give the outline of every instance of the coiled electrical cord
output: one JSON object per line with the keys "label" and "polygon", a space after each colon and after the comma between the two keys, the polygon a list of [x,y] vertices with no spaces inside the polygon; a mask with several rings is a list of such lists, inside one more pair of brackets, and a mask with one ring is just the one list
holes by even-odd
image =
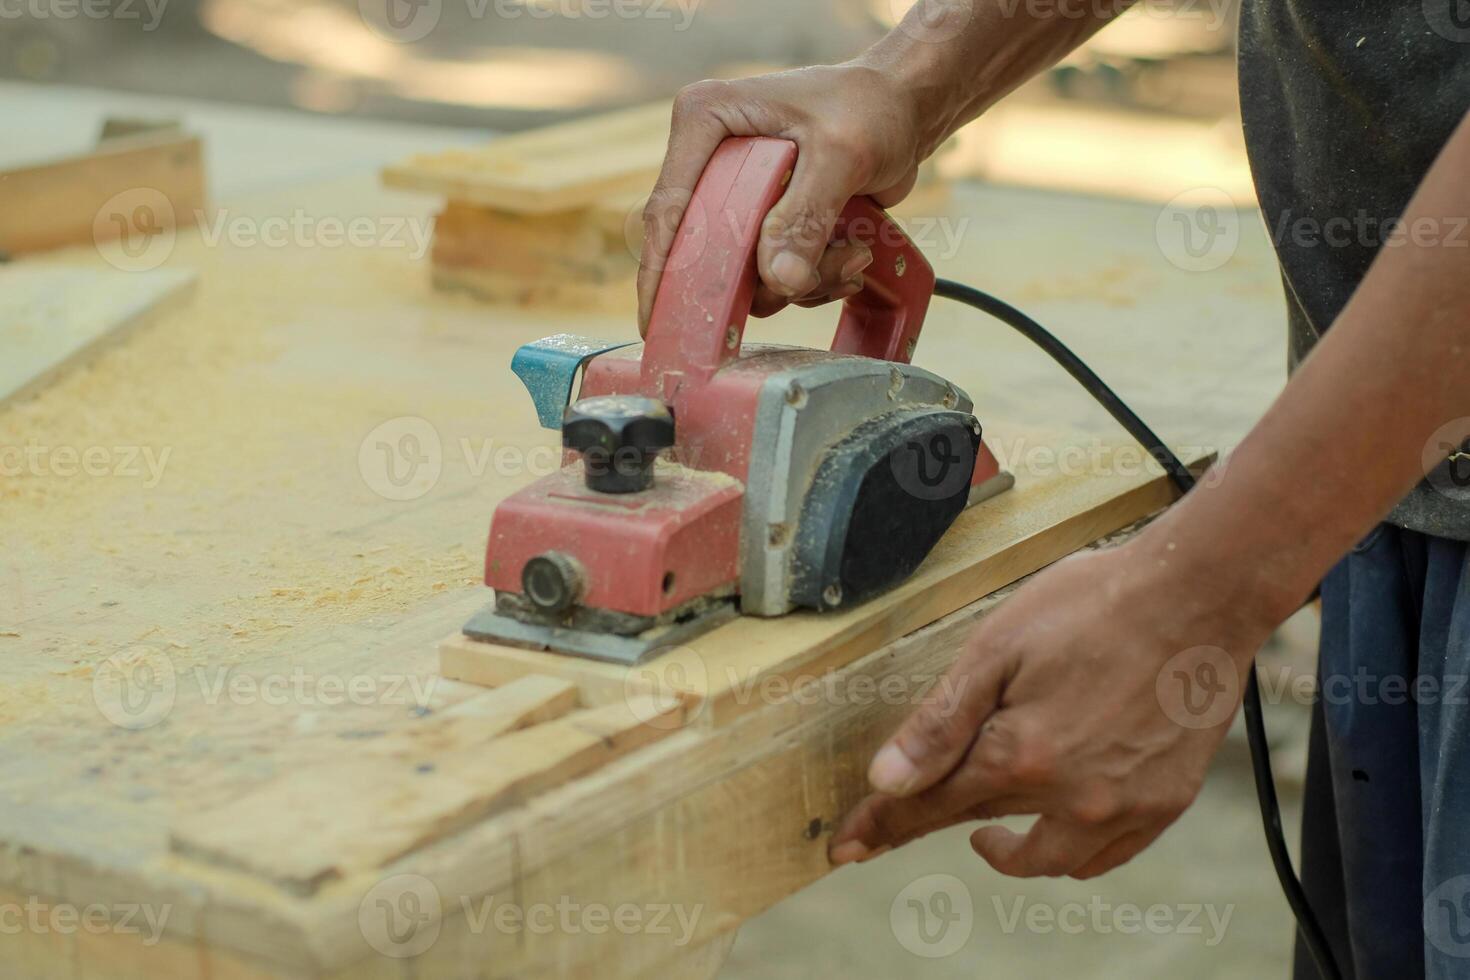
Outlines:
{"label": "coiled electrical cord", "polygon": [[[1156,460],[1183,495],[1197,483],[1193,473],[1143,421],[1121,400],[1086,363],[1040,324],[1012,306],[980,290],[942,278],[936,282],[935,295],[963,303],[1009,325],[1037,345],[1081,384],[1136,441]],[[1243,698],[1244,716],[1257,795],[1262,817],[1267,846],[1282,889],[1294,915],[1303,941],[1324,980],[1340,980],[1341,974],[1332,951],[1292,865],[1284,835],[1265,728],[1257,672],[1252,663]]]}

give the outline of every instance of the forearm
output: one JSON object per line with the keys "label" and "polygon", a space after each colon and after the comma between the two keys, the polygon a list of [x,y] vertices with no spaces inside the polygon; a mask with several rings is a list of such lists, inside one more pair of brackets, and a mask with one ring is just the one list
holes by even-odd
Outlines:
{"label": "forearm", "polygon": [[911,9],[901,24],[859,59],[898,77],[914,98],[920,117],[921,158],[930,155],[947,137],[1036,74],[1056,63],[1121,13],[1134,0],[1118,0],[1110,4],[1093,4],[1064,0],[922,0]]}
{"label": "forearm", "polygon": [[1211,601],[1240,603],[1243,613],[1282,618],[1304,599],[1329,568],[1425,474],[1425,445],[1442,426],[1451,425],[1447,440],[1455,444],[1470,436],[1470,388],[1463,370],[1470,344],[1470,253],[1462,233],[1470,199],[1463,177],[1470,168],[1470,119],[1466,117],[1427,176],[1403,218],[1403,243],[1383,250],[1349,304],[1270,410],[1226,462],[1217,480],[1208,481],[1158,523],[1148,536],[1161,561],[1177,564],[1181,572],[1202,575],[1219,589]]}

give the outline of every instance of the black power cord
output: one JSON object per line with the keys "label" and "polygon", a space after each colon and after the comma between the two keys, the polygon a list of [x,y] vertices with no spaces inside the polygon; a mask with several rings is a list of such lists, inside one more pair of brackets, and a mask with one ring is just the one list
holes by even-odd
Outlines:
{"label": "black power cord", "polygon": [[[1193,473],[1141,419],[1080,358],[1040,324],[1012,306],[980,290],[949,280],[937,280],[934,294],[973,307],[1009,325],[1037,345],[1084,387],[1156,460],[1183,495],[1197,483]],[[1332,951],[1290,861],[1272,771],[1256,667],[1252,664],[1243,699],[1244,717],[1259,805],[1261,810],[1267,846],[1282,890],[1293,912],[1303,940],[1324,980],[1340,980],[1341,974]]]}

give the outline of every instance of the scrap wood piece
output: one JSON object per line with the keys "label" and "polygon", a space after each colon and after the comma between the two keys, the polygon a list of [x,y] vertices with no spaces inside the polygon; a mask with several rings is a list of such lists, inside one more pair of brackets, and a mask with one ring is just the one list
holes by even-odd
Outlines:
{"label": "scrap wood piece", "polygon": [[[440,644],[440,674],[466,683],[536,673],[552,673],[580,684],[607,687],[611,670],[689,701],[691,718],[707,726],[723,726],[765,703],[771,691],[813,680],[945,616],[1167,506],[1176,496],[1168,477],[1110,473],[1079,478],[1062,474],[1018,483],[1017,488],[965,512],[913,577],[887,594],[840,614],[792,613],[775,621],[743,616],[666,655],[629,669],[562,655],[475,641],[456,633]],[[1198,453],[1185,462],[1201,473],[1215,457]]]}
{"label": "scrap wood piece", "polygon": [[435,220],[431,258],[433,285],[441,291],[464,291],[493,302],[583,310],[601,310],[632,305],[640,242],[625,235],[622,222],[605,220],[598,209],[533,216],[519,215],[451,200]]}
{"label": "scrap wood piece", "polygon": [[663,101],[638,107],[594,116],[497,139],[484,147],[421,155],[385,169],[382,180],[389,187],[437,193],[455,201],[503,210],[515,214],[547,214],[589,207],[607,196],[628,192],[647,192],[661,166],[669,134],[671,103]]}
{"label": "scrap wood piece", "polygon": [[173,126],[145,127],[122,122],[104,130],[104,138],[88,153],[0,171],[0,253],[18,255],[71,245],[109,242],[126,235],[150,235],[193,224],[207,203],[202,140]]}
{"label": "scrap wood piece", "polygon": [[193,271],[161,269],[134,273],[109,270],[18,263],[0,266],[0,407],[37,393],[66,371],[125,338],[134,329],[189,298],[197,278]]}
{"label": "scrap wood piece", "polygon": [[555,720],[578,707],[579,693],[576,685],[564,680],[542,675],[527,675],[501,687],[458,703],[438,713],[431,721],[406,727],[393,738],[363,743],[368,752],[375,755],[411,756],[415,759],[430,760],[436,752],[455,750],[486,742],[505,733]]}
{"label": "scrap wood piece", "polygon": [[[181,855],[257,874],[296,894],[310,895],[327,883],[357,872],[375,869],[489,815],[591,771],[679,729],[683,713],[682,703],[665,695],[644,693],[598,708],[581,710],[486,741],[483,715],[467,710],[448,720],[453,727],[429,736],[403,731],[386,737],[372,750],[340,762],[283,776],[229,804],[174,823],[170,847]],[[566,686],[535,679],[541,694],[562,703]],[[518,680],[502,690],[520,687]]]}

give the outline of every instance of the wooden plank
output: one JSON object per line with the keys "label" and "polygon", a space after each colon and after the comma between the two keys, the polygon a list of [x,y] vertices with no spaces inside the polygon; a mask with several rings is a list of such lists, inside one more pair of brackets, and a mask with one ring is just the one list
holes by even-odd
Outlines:
{"label": "wooden plank", "polygon": [[172,132],[161,134],[144,134],[105,140],[94,152],[0,172],[0,251],[16,255],[74,244],[101,243],[131,232],[143,233],[193,225],[207,203],[201,141],[197,137]]}
{"label": "wooden plank", "polygon": [[[302,771],[277,779],[229,805],[179,821],[172,829],[172,847],[177,853],[262,875],[295,894],[311,894],[324,884],[354,872],[375,868],[505,807],[574,778],[675,730],[682,714],[681,702],[663,695],[643,694],[488,741],[491,717],[465,712],[425,734],[407,730],[386,739],[372,751],[327,768]],[[562,703],[570,686],[528,677],[511,683],[502,694],[535,685],[542,701],[530,697],[514,716],[521,720],[545,709],[552,700]]]}
{"label": "wooden plank", "polygon": [[[826,857],[827,843],[842,815],[867,793],[866,768],[872,755],[963,648],[965,636],[1012,590],[1007,589],[815,680],[816,696],[803,704],[794,699],[762,698],[758,709],[719,729],[689,728],[633,757],[533,799],[529,803],[369,876],[343,882],[341,905],[325,900],[305,925],[320,937],[356,909],[346,900],[399,873],[432,882],[444,909],[432,948],[415,961],[422,977],[434,977],[462,962],[492,963],[487,978],[541,976],[603,978],[669,974],[693,949],[731,934],[741,923],[833,871]],[[523,908],[570,902],[581,908],[630,906],[664,909],[666,922],[677,923],[680,913],[692,931],[579,933],[553,936],[495,936],[467,921],[466,910],[480,908],[486,895],[513,901]],[[340,966],[354,954],[349,942],[338,941],[319,950],[323,961]]]}
{"label": "wooden plank", "polygon": [[34,395],[64,372],[81,364],[112,344],[122,341],[132,330],[188,300],[197,279],[192,271],[163,269],[135,273],[20,263],[0,267],[0,406]]}
{"label": "wooden plank", "polygon": [[[1166,505],[1175,496],[1167,478],[1114,475],[1078,480],[1060,476],[1019,481],[1016,488],[965,512],[912,579],[883,596],[836,616],[797,611],[776,621],[744,616],[627,673],[697,703],[700,724],[724,725],[760,704],[761,689],[821,675],[939,619]],[[472,641],[457,633],[440,644],[441,672],[462,681],[530,672],[553,674],[581,684],[606,684],[609,666],[578,658]],[[1212,457],[1189,460],[1200,471]]]}
{"label": "wooden plank", "polygon": [[496,657],[483,656],[482,645],[468,640],[460,633],[454,633],[439,645],[440,675],[449,679],[482,686],[495,687],[525,676],[557,676],[577,685],[585,704],[602,705],[621,702],[629,690],[629,672],[621,666],[574,658],[548,663],[545,653],[511,648],[498,648]]}
{"label": "wooden plank", "polygon": [[482,148],[419,156],[384,170],[383,179],[388,187],[438,193],[458,202],[496,208],[515,214],[547,214],[585,208],[613,194],[647,191],[661,167],[669,133],[670,103],[663,101],[626,110],[599,115],[500,139]]}
{"label": "wooden plank", "polygon": [[615,229],[593,209],[529,216],[450,201],[435,221],[431,260],[434,286],[445,291],[467,291],[487,301],[527,307],[569,309],[601,309],[631,307],[635,293],[632,287],[638,264],[636,250],[642,239],[629,241],[619,220]]}

